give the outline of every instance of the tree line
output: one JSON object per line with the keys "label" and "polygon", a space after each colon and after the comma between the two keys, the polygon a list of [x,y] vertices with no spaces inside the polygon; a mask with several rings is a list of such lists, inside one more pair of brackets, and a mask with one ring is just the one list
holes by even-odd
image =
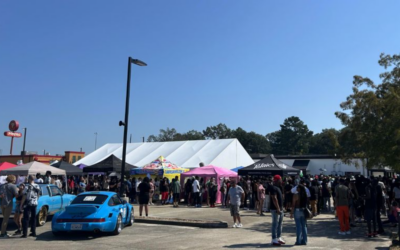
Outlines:
{"label": "tree line", "polygon": [[264,135],[252,131],[248,132],[241,128],[232,129],[221,123],[217,125],[208,127],[201,131],[191,130],[185,133],[179,133],[173,128],[161,129],[159,135],[152,135],[148,137],[148,142],[217,139],[237,138],[249,154],[262,153],[266,154],[270,153],[281,155],[327,154],[340,156],[343,161],[347,162],[354,158],[360,158],[364,159],[368,168],[389,166],[400,171],[400,55],[391,55],[381,54],[378,62],[386,71],[380,74],[381,83],[376,84],[369,78],[356,75],[353,80],[353,91],[339,107],[343,110],[334,113],[345,127],[339,130],[333,128],[325,129],[320,133],[315,133],[298,117],[292,116],[285,119],[277,131]]}
{"label": "tree line", "polygon": [[217,125],[208,127],[201,131],[191,130],[185,133],[178,133],[175,128],[171,128],[161,129],[159,135],[150,135],[146,141],[150,142],[181,141],[190,140],[219,139],[225,139],[234,138],[238,139],[245,149],[250,154],[257,154],[255,153],[267,154],[271,153],[281,155],[326,154],[333,154],[337,153],[338,141],[340,137],[340,131],[333,129],[325,129],[320,133],[315,134],[309,130],[306,124],[297,117],[293,116],[284,120],[280,130],[264,135],[251,131],[249,132],[239,127],[235,129],[228,128],[225,124],[221,123]]}

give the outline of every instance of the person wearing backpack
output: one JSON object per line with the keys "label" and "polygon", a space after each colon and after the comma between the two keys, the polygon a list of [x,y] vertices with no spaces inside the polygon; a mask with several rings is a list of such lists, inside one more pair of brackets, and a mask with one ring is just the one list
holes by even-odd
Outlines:
{"label": "person wearing backpack", "polygon": [[9,218],[12,211],[13,205],[13,200],[18,194],[18,189],[16,185],[15,186],[16,178],[14,175],[9,175],[6,179],[7,183],[2,185],[0,188],[1,208],[3,216],[3,220],[2,222],[0,238],[9,238],[9,236],[6,231],[8,223]]}
{"label": "person wearing backpack", "polygon": [[28,177],[28,183],[23,193],[23,197],[21,202],[20,209],[24,211],[22,227],[23,229],[23,233],[21,237],[22,238],[27,238],[27,230],[30,223],[30,219],[32,219],[31,224],[31,232],[28,236],[36,237],[36,209],[38,204],[38,200],[40,195],[40,189],[39,185],[35,184],[34,181],[34,176],[30,175]]}

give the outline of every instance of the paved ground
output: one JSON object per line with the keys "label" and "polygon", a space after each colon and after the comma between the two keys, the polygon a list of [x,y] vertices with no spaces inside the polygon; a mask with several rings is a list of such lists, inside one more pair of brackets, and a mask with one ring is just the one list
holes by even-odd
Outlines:
{"label": "paved ground", "polygon": [[[283,236],[288,243],[284,246],[274,248],[269,245],[271,238],[270,230],[271,218],[269,214],[264,217],[257,216],[253,211],[242,211],[242,218],[244,228],[240,229],[229,228],[225,229],[206,229],[161,225],[154,225],[137,223],[133,226],[125,228],[119,236],[107,236],[95,237],[91,235],[70,235],[62,237],[54,237],[51,232],[50,222],[37,230],[38,237],[25,239],[13,238],[0,240],[0,249],[8,250],[15,249],[81,249],[170,249],[229,249],[242,248],[246,249],[267,248],[273,249],[282,248],[305,249],[328,249],[332,250],[345,249],[358,249],[362,250],[373,249],[386,250],[390,245],[389,237],[383,236],[369,239],[364,237],[365,233],[365,224],[358,224],[358,227],[354,228],[351,235],[341,236],[337,234],[338,228],[338,223],[332,215],[321,215],[308,222],[309,241],[307,246],[294,246],[295,240],[295,222],[286,216],[284,220]],[[231,227],[232,222],[227,209],[219,208],[188,208],[184,207],[176,208],[169,206],[152,206],[149,215],[168,218],[203,219],[211,219],[228,221]],[[9,232],[15,229],[15,225],[11,224]],[[135,206],[137,216],[137,207]]]}

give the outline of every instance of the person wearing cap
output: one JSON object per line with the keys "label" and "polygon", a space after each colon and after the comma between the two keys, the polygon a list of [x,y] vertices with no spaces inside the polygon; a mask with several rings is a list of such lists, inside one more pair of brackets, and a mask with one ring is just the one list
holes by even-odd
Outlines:
{"label": "person wearing cap", "polygon": [[[40,189],[39,185],[35,184],[34,181],[34,176],[30,175],[28,177],[28,183],[26,186],[25,190],[23,192],[23,197],[21,201],[20,209],[24,211],[23,213],[22,234],[21,238],[27,238],[27,231],[29,224],[31,224],[31,234],[30,232],[29,236],[36,237],[36,210],[40,193]],[[30,222],[32,219],[31,223]]]}
{"label": "person wearing cap", "polygon": [[283,200],[281,187],[282,185],[282,179],[280,175],[275,175],[273,179],[273,185],[269,185],[268,190],[270,197],[270,209],[272,217],[272,240],[271,244],[275,246],[279,246],[285,244],[285,241],[281,238],[282,228],[283,216],[284,218],[283,209]]}

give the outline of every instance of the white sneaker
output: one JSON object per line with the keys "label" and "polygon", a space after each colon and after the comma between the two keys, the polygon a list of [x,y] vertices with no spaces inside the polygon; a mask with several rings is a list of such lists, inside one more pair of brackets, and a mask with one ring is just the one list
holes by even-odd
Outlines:
{"label": "white sneaker", "polygon": [[352,234],[351,233],[351,231],[344,232],[348,235]]}
{"label": "white sneaker", "polygon": [[278,237],[278,242],[281,244],[285,244],[286,242],[280,237],[279,239]]}
{"label": "white sneaker", "polygon": [[280,244],[278,239],[273,239],[271,243],[272,245],[279,246],[281,245],[281,242]]}
{"label": "white sneaker", "polygon": [[241,223],[237,225],[237,228],[242,228],[243,226]]}
{"label": "white sneaker", "polygon": [[341,235],[346,235],[346,233],[344,232],[339,231],[338,234]]}
{"label": "white sneaker", "polygon": [[237,223],[233,224],[232,228],[237,228],[239,226],[236,224]]}

